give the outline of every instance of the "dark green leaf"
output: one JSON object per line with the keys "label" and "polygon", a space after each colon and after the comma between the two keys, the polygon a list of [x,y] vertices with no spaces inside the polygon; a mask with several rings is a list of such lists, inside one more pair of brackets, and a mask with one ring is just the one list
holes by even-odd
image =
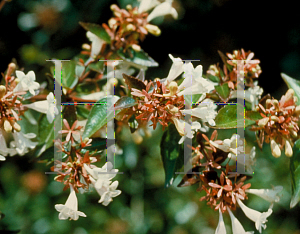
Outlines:
{"label": "dark green leaf", "polygon": [[154,67],[158,66],[158,63],[151,58],[148,54],[141,49],[140,51],[134,51],[131,47],[128,51],[124,53],[122,48],[118,51],[118,55],[123,59],[129,62],[130,62],[143,66],[150,67]]}
{"label": "dark green leaf", "polygon": [[130,97],[124,96],[122,97],[116,102],[114,106],[114,110],[117,110],[126,108],[131,107],[138,104],[135,100],[136,99],[134,99]]}
{"label": "dark green leaf", "polygon": [[36,157],[40,156],[44,151],[53,145],[54,135],[54,121],[50,124],[47,119],[46,115],[42,115],[38,123],[39,130],[38,131],[39,140],[40,144],[36,147],[35,154]]}
{"label": "dark green leaf", "polygon": [[245,114],[245,118],[249,119],[254,121],[259,120],[263,118],[260,114],[259,112],[255,111],[246,111]]}
{"label": "dark green leaf", "polygon": [[[242,114],[241,117],[243,118],[239,118],[239,121],[237,121],[237,106],[235,105],[226,105],[221,109],[220,109],[215,119],[216,126],[210,126],[213,128],[220,129],[224,129],[239,128],[244,127],[244,120],[245,120],[245,127],[249,126],[250,125],[255,124],[255,121],[249,120],[250,119],[244,119],[244,116]],[[239,105],[241,104],[236,104]]]}
{"label": "dark green leaf", "polygon": [[283,79],[289,88],[293,89],[295,92],[295,96],[298,98],[297,105],[300,105],[300,81],[292,78],[287,75],[283,73],[281,73],[281,75]]}
{"label": "dark green leaf", "polygon": [[98,62],[89,63],[88,68],[94,71],[99,73],[103,73],[104,69],[104,61],[96,61]]}
{"label": "dark green leaf", "polygon": [[207,78],[213,82],[220,83],[220,81],[219,77],[215,76],[211,74],[207,73],[206,78]]}
{"label": "dark green leaf", "polygon": [[228,83],[225,83],[222,85],[215,86],[215,89],[222,102],[228,102],[228,100],[230,96],[230,88],[228,87]]}
{"label": "dark green leaf", "polygon": [[165,188],[170,187],[173,181],[175,174],[175,172],[180,169],[177,167],[182,167],[182,165],[178,165],[178,163],[176,167],[176,162],[180,155],[180,146],[178,143],[181,137],[178,133],[178,132],[174,124],[171,124],[168,128],[163,134],[160,146],[161,146],[161,154],[164,168],[165,172]]}
{"label": "dark green leaf", "polygon": [[120,110],[115,111],[111,109],[111,108],[119,98],[119,97],[110,95],[110,96],[102,98],[98,102],[94,104],[90,112],[85,128],[82,138],[90,137],[91,136],[107,123],[107,121],[109,121],[114,118],[114,112],[118,113],[119,111]]}
{"label": "dark green leaf", "polygon": [[91,146],[88,146],[83,149],[85,149],[90,151],[94,151],[97,150],[97,151],[106,149],[106,143],[107,139],[105,138],[106,139],[102,138],[93,138],[91,144]]}
{"label": "dark green leaf", "polygon": [[140,80],[135,77],[127,75],[123,73],[123,75],[122,73],[124,79],[125,79],[126,84],[128,85],[130,89],[133,88],[140,90],[146,89],[146,85]]}
{"label": "dark green leaf", "polygon": [[64,62],[62,68],[62,85],[67,88],[71,89],[74,88],[78,81],[78,77],[76,74],[76,62],[72,60],[73,61]]}
{"label": "dark green leaf", "polygon": [[77,104],[76,109],[78,116],[82,117],[83,119],[87,119],[90,112],[84,105],[78,105]]}
{"label": "dark green leaf", "polygon": [[97,24],[89,23],[79,22],[80,25],[86,30],[91,32],[97,36],[102,39],[107,43],[110,43],[111,41],[111,39],[109,35],[103,27]]}
{"label": "dark green leaf", "polygon": [[64,107],[63,114],[63,118],[67,120],[70,126],[74,125],[73,124],[77,119],[76,109],[75,105],[65,105]]}
{"label": "dark green leaf", "polygon": [[300,139],[298,139],[295,144],[293,148],[293,155],[290,159],[290,168],[291,176],[292,192],[292,196],[290,204],[290,208],[292,208],[296,206],[296,205],[300,200],[300,149],[299,147],[300,143]]}

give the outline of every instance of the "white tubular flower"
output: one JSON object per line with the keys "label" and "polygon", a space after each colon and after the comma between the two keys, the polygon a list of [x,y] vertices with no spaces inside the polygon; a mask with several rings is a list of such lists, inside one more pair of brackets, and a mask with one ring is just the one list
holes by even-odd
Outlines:
{"label": "white tubular flower", "polygon": [[114,181],[108,188],[108,190],[103,193],[100,200],[99,199],[99,203],[102,203],[102,205],[107,206],[109,203],[113,201],[113,199],[112,198],[117,196],[121,194],[121,191],[120,190],[116,190],[117,187],[119,182],[118,181]]}
{"label": "white tubular flower", "polygon": [[217,114],[218,113],[214,110],[218,107],[207,99],[208,103],[204,100],[201,104],[199,104],[196,108],[187,110],[181,110],[181,112],[185,114],[189,114],[196,117],[201,119],[204,122],[208,122],[211,126],[215,126],[215,122],[214,120]]}
{"label": "white tubular flower", "polygon": [[226,234],[226,230],[225,225],[222,214],[220,207],[219,209],[219,220],[217,228],[215,232],[215,234]]}
{"label": "white tubular flower", "polygon": [[255,163],[256,148],[254,145],[251,150],[249,155],[245,155],[245,168],[247,172],[251,172],[251,173],[253,172],[253,168],[252,167]]}
{"label": "white tubular flower", "polygon": [[170,1],[164,2],[155,7],[152,12],[148,15],[147,20],[149,22],[155,18],[157,17],[171,14],[172,15],[174,19],[176,19],[178,18],[178,14],[176,10],[172,6],[172,0]]}
{"label": "white tubular flower", "polygon": [[3,130],[1,128],[0,130],[0,153],[2,157],[1,157],[2,159],[0,160],[4,161],[6,159],[2,156],[7,156],[9,154],[11,156],[13,156],[17,154],[17,151],[13,148],[8,148],[6,142],[4,134],[5,134]]}
{"label": "white tubular flower", "polygon": [[290,143],[287,139],[285,142],[285,155],[289,157],[293,156],[293,151]]}
{"label": "white tubular flower", "polygon": [[70,218],[70,220],[78,220],[79,216],[86,217],[86,215],[82,212],[78,211],[78,201],[74,190],[72,186],[70,186],[70,194],[65,204],[66,205],[61,204],[57,204],[55,205],[55,209],[59,212],[60,212],[58,217],[59,217],[60,220],[64,220]]}
{"label": "white tubular flower", "polygon": [[92,42],[91,47],[91,51],[90,58],[86,61],[86,65],[87,64],[92,61],[94,61],[95,57],[99,54],[103,45],[104,43],[105,45],[105,41],[101,39],[101,38],[89,31],[87,31],[86,35],[91,42]]}
{"label": "white tubular flower", "polygon": [[261,234],[262,228],[266,229],[266,225],[267,219],[272,213],[272,209],[270,207],[267,212],[263,212],[263,213],[260,212],[250,208],[243,204],[241,200],[236,196],[237,201],[239,205],[243,211],[246,216],[255,223],[255,227]]}
{"label": "white tubular flower", "polygon": [[150,10],[156,6],[160,4],[160,2],[156,0],[142,0],[140,3],[138,10],[138,13],[146,12]]}
{"label": "white tubular flower", "polygon": [[196,122],[192,122],[192,125],[187,124],[187,127],[191,127],[191,135],[189,134],[187,134],[181,137],[180,142],[179,140],[178,144],[182,144],[186,138],[187,137],[192,138],[194,137],[194,133],[198,131],[201,127],[201,124],[200,123],[195,121]]}
{"label": "white tubular flower", "polygon": [[6,159],[4,156],[0,155],[0,161],[5,161]]}
{"label": "white tubular flower", "polygon": [[240,136],[237,134],[233,134],[231,138],[229,139],[225,139],[223,142],[223,144],[218,144],[212,141],[209,142],[215,147],[220,149],[225,152],[230,152],[228,156],[228,157],[232,157],[233,156],[232,154],[236,155],[241,153],[244,152],[243,141],[244,140],[240,140]]}
{"label": "white tubular flower", "polygon": [[16,71],[16,74],[19,81],[17,85],[14,89],[13,92],[17,92],[28,91],[33,95],[35,95],[34,89],[35,90],[40,88],[40,84],[34,81],[36,80],[35,74],[33,71],[29,71],[25,76],[25,73],[21,71]]}
{"label": "white tubular flower", "polygon": [[168,75],[165,81],[165,84],[169,83],[177,78],[183,71],[183,65],[184,65],[180,57],[176,58],[174,58],[170,53],[169,55],[170,59],[174,62],[173,63],[171,67]]}
{"label": "white tubular flower", "polygon": [[29,149],[34,149],[38,142],[33,142],[29,139],[35,138],[36,136],[37,135],[33,133],[29,133],[25,134],[21,132],[17,132],[15,131],[11,134],[13,134],[14,141],[11,141],[10,144],[10,148],[15,148],[16,152],[21,156],[22,156],[29,152],[28,148]]}
{"label": "white tubular flower", "polygon": [[56,115],[58,114],[58,110],[55,104],[55,100],[54,96],[52,92],[50,92],[47,96],[47,100],[42,101],[38,101],[30,104],[24,104],[24,106],[29,107],[27,108],[33,109],[39,112],[43,113],[47,115],[47,119],[49,123],[52,123]]}
{"label": "white tubular flower", "polygon": [[232,225],[232,230],[233,234],[252,234],[255,232],[251,231],[246,232],[241,224],[238,220],[233,214],[229,208],[227,206],[227,210],[230,216]]}
{"label": "white tubular flower", "polygon": [[178,96],[185,95],[187,95],[202,94],[202,95],[199,101],[202,101],[204,97],[205,99],[205,94],[208,93],[213,90],[216,84],[202,77],[202,69],[203,71],[202,65],[198,65],[194,70],[192,63],[188,63],[183,65],[185,77],[184,81],[180,84],[179,89],[182,91],[178,93]]}
{"label": "white tubular flower", "polygon": [[89,174],[90,175],[96,180],[110,180],[115,177],[117,172],[118,172],[118,169],[113,169],[112,170],[113,166],[111,162],[106,162],[102,168],[100,168],[96,167],[92,169],[88,166],[85,164],[84,163],[84,167]]}
{"label": "white tubular flower", "polygon": [[246,192],[249,193],[254,194],[262,198],[271,203],[278,202],[279,202],[280,198],[278,195],[283,189],[283,187],[281,186],[277,186],[272,189],[247,189]]}

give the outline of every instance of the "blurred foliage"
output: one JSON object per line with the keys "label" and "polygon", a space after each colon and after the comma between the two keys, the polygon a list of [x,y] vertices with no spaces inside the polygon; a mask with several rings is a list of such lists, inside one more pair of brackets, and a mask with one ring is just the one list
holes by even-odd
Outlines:
{"label": "blurred foliage", "polygon": [[[50,168],[35,161],[33,153],[23,156],[12,157],[0,163],[0,211],[6,215],[0,222],[0,234],[5,230],[20,231],[21,234],[68,233],[77,234],[126,233],[213,234],[218,223],[218,214],[212,210],[203,202],[199,202],[200,193],[196,192],[197,184],[191,187],[179,188],[172,186],[168,190],[164,188],[164,175],[159,146],[163,131],[158,127],[149,139],[140,131],[131,135],[130,130],[125,128],[117,141],[124,152],[116,158],[116,166],[123,174],[116,176],[123,194],[117,198],[107,208],[98,204],[98,195],[95,191],[85,195],[78,194],[79,208],[88,216],[77,221],[63,221],[58,219],[58,213],[54,208],[55,204],[64,203],[68,194],[62,191],[62,184],[53,181],[54,175],[45,174]],[[238,48],[251,49],[260,60],[263,72],[259,80],[259,85],[278,99],[287,89],[280,77],[280,71],[296,78],[300,79],[300,50],[299,46],[300,30],[296,2],[289,0],[282,2],[263,3],[257,0],[249,2],[234,0],[177,0],[174,4],[179,13],[179,21],[166,20],[160,26],[163,34],[157,38],[153,36],[144,41],[141,47],[159,64],[159,68],[150,68],[146,75],[150,78],[166,76],[171,63],[168,58],[169,53],[184,59],[200,59],[205,71],[212,64],[219,61],[217,50],[228,52]],[[50,58],[69,59],[81,52],[81,45],[87,42],[85,30],[79,25],[79,21],[100,24],[107,21],[111,15],[110,5],[117,2],[121,7],[137,3],[130,0],[109,1],[77,0],[14,0],[5,5],[0,14],[0,71],[3,72],[12,58],[16,59],[20,68],[24,67],[26,71],[35,70],[38,82],[47,81],[46,73],[50,73],[51,63],[45,61]],[[257,151],[255,173],[250,182],[257,188],[267,188],[281,184],[284,188],[280,202],[274,206],[274,211],[267,224],[268,228],[262,233],[269,234],[300,234],[300,226],[299,205],[290,210],[289,205],[291,197],[291,179],[289,175],[289,160],[283,156],[277,159],[272,156],[269,148],[266,144],[262,151]],[[258,197],[249,195],[247,206],[260,211],[266,210],[269,204]],[[246,230],[254,230],[254,224],[239,210],[236,214]],[[249,150],[255,141],[254,133],[246,131]],[[229,217],[225,214],[224,219],[228,233],[231,228]],[[219,136],[223,134],[221,129]]]}

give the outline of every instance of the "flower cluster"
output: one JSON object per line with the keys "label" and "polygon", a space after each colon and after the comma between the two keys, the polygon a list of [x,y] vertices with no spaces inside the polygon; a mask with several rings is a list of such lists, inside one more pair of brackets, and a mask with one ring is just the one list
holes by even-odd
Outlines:
{"label": "flower cluster", "polygon": [[[87,190],[91,184],[93,186],[101,197],[99,202],[106,206],[112,201],[112,198],[117,196],[122,192],[116,189],[118,185],[118,181],[111,181],[117,174],[118,170],[112,168],[113,166],[111,162],[107,162],[101,169],[92,164],[100,161],[97,152],[91,153],[87,149],[86,147],[91,146],[92,139],[87,138],[83,140],[80,134],[80,130],[83,126],[77,126],[78,122],[76,119],[70,128],[70,126],[66,119],[63,119],[65,130],[60,131],[61,134],[67,134],[64,142],[56,141],[56,146],[60,149],[63,154],[63,158],[67,159],[63,162],[61,162],[61,169],[55,179],[55,180],[64,184],[65,185],[64,190],[70,187],[70,195],[65,205],[55,205],[56,210],[60,212],[59,219],[65,219],[69,218],[73,220],[77,220],[79,216],[87,217],[84,213],[78,211],[78,205],[75,191],[76,192],[80,191],[87,191]],[[54,171],[56,167],[52,166],[51,170]]]}
{"label": "flower cluster", "polygon": [[299,129],[298,123],[299,119],[300,107],[296,105],[297,99],[294,95],[294,89],[289,89],[282,97],[279,101],[275,99],[266,99],[264,103],[259,104],[258,110],[262,118],[256,121],[258,127],[253,127],[252,130],[258,131],[258,135],[261,136],[258,141],[262,147],[264,139],[266,143],[270,143],[272,154],[275,157],[281,157],[281,151],[285,146],[285,155],[289,157],[293,155],[292,147],[296,138],[297,138]]}

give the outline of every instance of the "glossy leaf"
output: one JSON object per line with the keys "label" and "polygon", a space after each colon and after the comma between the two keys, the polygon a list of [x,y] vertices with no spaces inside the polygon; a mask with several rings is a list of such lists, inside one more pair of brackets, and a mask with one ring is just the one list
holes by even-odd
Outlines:
{"label": "glossy leaf", "polygon": [[263,118],[260,114],[259,112],[255,111],[246,111],[245,116],[245,118],[256,121],[257,120],[259,120]]}
{"label": "glossy leaf", "polygon": [[281,73],[281,75],[283,79],[289,88],[293,89],[295,92],[295,96],[298,98],[297,105],[300,105],[300,80],[298,80],[294,79],[283,73]]}
{"label": "glossy leaf", "polygon": [[138,104],[135,100],[136,99],[134,99],[130,97],[124,96],[120,98],[115,104],[113,109],[116,110],[127,108],[131,107]]}
{"label": "glossy leaf", "polygon": [[118,51],[118,55],[123,59],[129,62],[130,62],[143,66],[150,67],[154,67],[158,66],[158,63],[154,60],[145,52],[141,49],[141,50],[137,52],[130,48],[129,51],[128,51],[124,53],[122,48]]}
{"label": "glossy leaf", "polygon": [[298,139],[295,143],[295,144],[293,148],[293,155],[290,159],[290,168],[291,176],[292,192],[292,196],[290,204],[290,208],[292,208],[296,206],[296,205],[300,200],[300,139]]}
{"label": "glossy leaf", "polygon": [[123,73],[123,75],[122,73],[124,80],[125,78],[125,82],[131,90],[131,88],[134,88],[142,91],[144,88],[144,90],[146,89],[146,85],[140,80],[135,77],[127,75]]}
{"label": "glossy leaf", "polygon": [[76,62],[72,60],[71,61],[65,62],[63,63],[62,70],[62,85],[67,88],[71,89],[74,88],[78,81],[78,77],[76,74]]}
{"label": "glossy leaf", "polygon": [[215,86],[215,89],[222,102],[228,102],[228,100],[230,96],[230,88],[228,87],[228,83],[225,83],[222,85]]}
{"label": "glossy leaf", "polygon": [[[85,128],[82,138],[90,137],[102,127],[109,121],[114,118],[114,113],[115,111],[111,109],[111,108],[119,98],[120,97],[110,95],[107,97],[102,98],[96,103],[95,103],[90,112]],[[120,111],[118,110],[117,109],[116,114]]]}
{"label": "glossy leaf", "polygon": [[105,41],[105,42],[110,43],[111,41],[111,39],[109,35],[103,27],[97,24],[92,23],[88,23],[80,22],[78,23],[86,30],[91,32],[97,36]]}
{"label": "glossy leaf", "polygon": [[35,156],[38,157],[50,147],[53,145],[54,135],[54,121],[50,124],[47,119],[46,115],[42,115],[38,122],[38,126],[39,128],[38,132],[39,142],[42,143],[38,145],[35,150]]}
{"label": "glossy leaf", "polygon": [[160,146],[161,146],[161,154],[164,168],[165,172],[165,188],[170,187],[174,179],[175,173],[175,172],[180,169],[177,167],[182,167],[182,164],[180,165],[176,162],[180,155],[180,146],[178,143],[181,137],[178,133],[178,132],[174,124],[171,124],[163,134]]}
{"label": "glossy leaf", "polygon": [[[220,109],[215,119],[216,126],[210,126],[213,128],[220,129],[224,129],[239,128],[244,127],[244,119],[245,121],[245,127],[249,126],[250,125],[255,124],[255,121],[247,119],[246,118],[245,120],[243,115],[240,116],[243,117],[238,119],[240,120],[237,120],[237,106],[235,105],[226,105],[221,109]],[[239,105],[241,104],[236,104]]]}

